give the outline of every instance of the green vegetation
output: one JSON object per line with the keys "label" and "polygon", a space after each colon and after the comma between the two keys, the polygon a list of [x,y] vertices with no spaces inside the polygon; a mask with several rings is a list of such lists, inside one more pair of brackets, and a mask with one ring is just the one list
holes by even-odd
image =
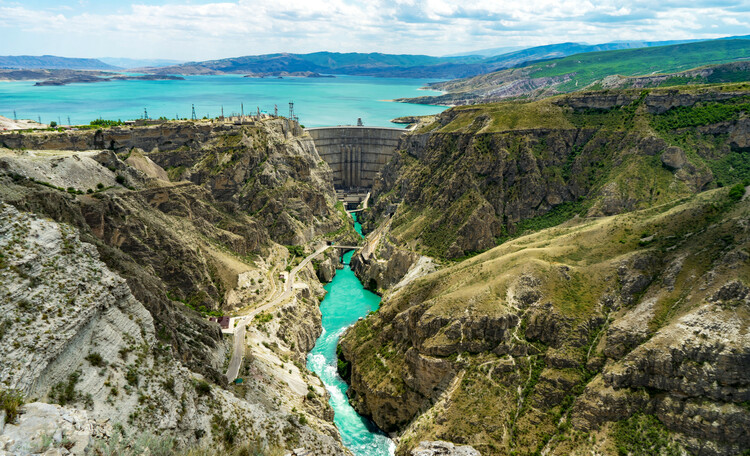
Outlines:
{"label": "green vegetation", "polygon": [[97,367],[101,367],[105,365],[106,364],[103,360],[102,356],[98,353],[94,352],[86,356],[85,358],[92,366]]}
{"label": "green vegetation", "polygon": [[60,382],[54,385],[50,391],[49,397],[52,402],[57,403],[64,406],[65,405],[79,402],[83,403],[85,407],[89,408],[93,407],[93,398],[89,395],[81,395],[75,388],[82,374],[79,370],[69,374],[67,381]]}
{"label": "green vegetation", "polygon": [[5,418],[8,423],[15,423],[17,417],[20,411],[20,407],[24,404],[24,400],[23,395],[19,391],[0,388],[0,410],[5,412]]}
{"label": "green vegetation", "polygon": [[715,40],[711,41],[666,46],[586,53],[531,65],[532,77],[549,77],[574,74],[571,83],[559,89],[575,89],[576,83],[582,87],[613,74],[630,76],[657,73],[670,73],[690,69],[702,65],[730,62],[750,58],[750,40]]}
{"label": "green vegetation", "polygon": [[523,235],[529,233],[556,226],[578,215],[584,215],[587,208],[582,199],[577,201],[563,203],[554,207],[548,213],[532,218],[523,220],[516,225],[516,232],[512,235],[507,235],[497,238],[497,243],[500,244],[506,241]]}
{"label": "green vegetation", "polygon": [[300,245],[287,245],[286,247],[290,254],[292,258],[293,259],[297,257],[304,258],[304,247]]}
{"label": "green vegetation", "polygon": [[209,383],[208,384],[205,380],[202,380],[194,382],[194,387],[196,391],[196,393],[200,396],[206,396],[211,395],[211,387]]}
{"label": "green vegetation", "polygon": [[745,96],[731,102],[697,104],[693,106],[681,106],[670,109],[663,114],[654,116],[653,122],[654,128],[660,131],[666,131],[712,124],[727,121],[737,120],[741,114],[750,112],[750,96]]}
{"label": "green vegetation", "polygon": [[635,455],[652,456],[677,456],[682,454],[677,445],[669,438],[669,432],[655,416],[651,415],[636,414],[629,418],[617,423],[613,434],[619,456]]}
{"label": "green vegetation", "polygon": [[89,125],[91,126],[102,127],[109,127],[123,125],[123,122],[120,120],[114,121],[116,120],[111,120],[101,119],[102,118],[91,121]]}

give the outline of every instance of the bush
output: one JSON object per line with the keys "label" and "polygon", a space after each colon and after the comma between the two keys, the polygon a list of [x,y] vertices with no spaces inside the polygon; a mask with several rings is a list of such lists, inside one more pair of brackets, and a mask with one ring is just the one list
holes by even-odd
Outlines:
{"label": "bush", "polygon": [[85,358],[92,366],[96,367],[100,367],[104,365],[106,365],[105,364],[102,357],[99,353],[95,352],[91,353],[87,356]]}
{"label": "bush", "polygon": [[137,386],[138,382],[138,375],[137,371],[135,367],[129,367],[126,373],[125,377],[129,385],[133,386]]}
{"label": "bush", "polygon": [[738,183],[731,188],[728,194],[729,198],[734,202],[741,200],[745,193],[745,187],[742,183]]}
{"label": "bush", "polygon": [[206,381],[203,380],[199,381],[195,384],[195,389],[198,394],[198,395],[203,396],[210,395],[211,393],[211,387]]}
{"label": "bush", "polygon": [[76,392],[75,387],[80,377],[80,372],[78,371],[69,374],[67,382],[60,382],[53,386],[49,394],[50,399],[54,402],[64,406],[69,403],[76,402],[79,398],[79,394]]}
{"label": "bush", "polygon": [[57,127],[57,122],[53,121],[51,121],[49,125],[52,129],[53,128]]}
{"label": "bush", "polygon": [[24,401],[22,394],[18,391],[14,390],[6,390],[0,389],[0,410],[5,411],[5,418],[8,423],[14,423],[19,413],[19,410]]}
{"label": "bush", "polygon": [[121,185],[125,185],[126,181],[125,177],[120,174],[117,174],[116,177],[116,182]]}

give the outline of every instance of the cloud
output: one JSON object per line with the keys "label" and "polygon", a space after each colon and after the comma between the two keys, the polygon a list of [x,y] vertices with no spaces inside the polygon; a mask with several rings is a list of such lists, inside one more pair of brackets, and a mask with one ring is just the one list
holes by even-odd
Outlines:
{"label": "cloud", "polygon": [[255,0],[220,0],[209,2],[147,4],[146,0],[120,4],[118,11],[86,7],[79,0],[37,8],[0,0],[0,35],[7,53],[59,53],[84,56],[113,55],[132,57],[164,57],[194,60],[280,51],[310,52],[319,50],[434,54],[438,55],[481,48],[516,45],[529,46],[569,41],[602,42],[617,40],[654,40],[712,37],[731,34],[749,34],[750,0],[696,0],[690,3],[679,0],[632,0],[525,0],[521,2],[502,0],[476,0],[472,2],[444,0],[277,0],[270,2]]}

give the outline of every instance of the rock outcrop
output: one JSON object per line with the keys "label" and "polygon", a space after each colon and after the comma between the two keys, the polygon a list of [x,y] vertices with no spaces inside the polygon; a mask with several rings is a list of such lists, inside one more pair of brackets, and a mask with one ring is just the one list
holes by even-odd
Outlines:
{"label": "rock outcrop", "polygon": [[618,446],[638,455],[646,451],[686,451],[692,454],[731,455],[746,450],[750,413],[744,405],[750,388],[747,341],[750,270],[747,253],[750,248],[749,205],[722,189],[704,193],[682,202],[613,217],[579,219],[511,241],[482,254],[429,274],[385,295],[379,311],[348,330],[341,340],[341,357],[351,365],[351,385],[348,393],[354,407],[387,431],[399,434],[397,455],[416,454],[419,442],[439,440],[471,446],[483,454],[618,454]]}
{"label": "rock outcrop", "polygon": [[[713,118],[701,117],[706,105],[716,104],[731,113],[746,99],[747,91],[661,89],[649,91],[617,91],[576,94],[522,105],[506,104],[455,108],[440,114],[434,123],[406,137],[375,183],[370,201],[371,213],[364,215],[366,230],[370,232],[390,218],[391,252],[407,250],[432,257],[456,259],[482,252],[522,232],[556,224],[575,216],[606,216],[654,206],[743,179],[739,166],[727,167],[728,162],[742,161],[743,145],[748,142],[747,120],[733,113]],[[676,138],[688,133],[690,140],[676,147]],[[385,287],[399,280],[392,277],[381,280]],[[409,269],[394,267],[394,277]],[[697,127],[694,135],[684,128],[688,125]],[[379,270],[368,275],[378,278]]]}
{"label": "rock outcrop", "polygon": [[[131,293],[126,282],[101,262],[95,246],[81,242],[76,229],[24,213],[4,203],[0,213],[1,285],[3,324],[2,351],[5,355],[0,361],[0,381],[6,387],[20,391],[27,397],[35,397],[80,409],[88,409],[87,416],[99,423],[127,426],[130,432],[146,431],[175,439],[178,444],[188,446],[212,441],[221,444],[248,442],[296,447],[301,444],[335,454],[345,454],[334,428],[324,419],[309,413],[310,424],[306,425],[295,413],[284,407],[270,407],[263,402],[243,400],[231,392],[211,385],[183,365],[170,347],[161,341],[150,313]],[[73,448],[81,454],[94,437],[107,438],[87,424],[84,412],[74,412],[82,419],[79,423],[54,406],[31,404],[23,408],[18,424],[5,423],[0,438],[12,454],[19,454],[14,442],[20,436],[49,429],[51,436],[47,446],[67,434]],[[280,403],[286,393],[279,389],[265,393],[265,400]],[[36,435],[23,445],[41,443],[46,435]],[[76,427],[61,427],[58,415]]]}

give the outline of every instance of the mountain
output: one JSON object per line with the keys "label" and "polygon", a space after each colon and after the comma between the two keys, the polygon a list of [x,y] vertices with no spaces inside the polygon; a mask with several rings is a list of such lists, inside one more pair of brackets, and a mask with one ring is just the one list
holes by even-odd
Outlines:
{"label": "mountain", "polygon": [[489,67],[482,65],[482,58],[478,56],[452,57],[436,57],[424,55],[397,55],[377,53],[347,53],[318,52],[307,54],[295,54],[287,53],[247,56],[217,60],[194,62],[160,68],[142,68],[141,71],[166,74],[227,74],[289,72],[302,72],[307,71],[328,74],[338,74],[372,76],[422,77],[433,77],[446,78],[467,76],[489,71]]}
{"label": "mountain", "polygon": [[[428,87],[448,93],[435,97],[422,97],[399,100],[409,102],[433,104],[471,104],[520,97],[539,97],[587,89],[605,87],[607,78],[617,76],[629,77],[679,72],[707,65],[741,61],[750,59],[750,40],[734,39],[706,41],[664,46],[583,53],[558,59],[547,60],[516,68],[511,68],[469,78],[432,84]],[[743,74],[743,68],[735,68]]]}
{"label": "mountain", "polygon": [[181,64],[185,62],[183,61],[166,59],[140,59],[126,58],[103,57],[97,59],[106,64],[121,68],[127,69],[141,67],[161,67]]}
{"label": "mountain", "polygon": [[116,70],[121,68],[105,63],[98,59],[76,58],[71,58],[46,55],[41,56],[0,56],[0,68],[21,69],[66,69],[89,70]]}
{"label": "mountain", "polygon": [[501,47],[482,49],[466,52],[462,52],[451,54],[445,55],[445,57],[479,56],[485,57],[489,57],[496,56],[513,52],[521,50],[527,48],[523,46],[505,46]]}
{"label": "mountain", "polygon": [[346,330],[339,347],[339,370],[351,385],[347,394],[355,409],[398,437],[396,455],[414,455],[422,442],[445,441],[477,449],[483,456],[518,455],[737,455],[750,447],[750,410],[747,406],[750,312],[750,194],[750,89],[746,83],[707,86],[612,90],[568,94],[531,102],[517,101],[458,107],[443,112],[409,134],[375,181],[367,210],[360,214],[367,236],[365,245],[350,261],[361,282],[382,294],[381,309]]}
{"label": "mountain", "polygon": [[[229,384],[225,375],[232,343],[208,317],[237,307],[260,306],[285,290],[277,272],[290,265],[311,240],[341,239],[352,244],[358,237],[348,216],[338,207],[331,172],[299,125],[277,118],[246,123],[172,122],[136,127],[99,127],[64,132],[0,133],[0,354],[0,416],[3,454],[22,455],[55,446],[48,454],[94,454],[131,455],[147,453],[165,455],[285,454],[301,446],[323,454],[346,456],[322,382],[305,370],[306,356],[322,331],[319,301],[325,293],[312,264],[300,265],[296,286],[264,319],[247,321],[248,348],[240,364],[241,385]],[[24,411],[17,417],[10,414],[9,397]],[[284,245],[297,245],[294,256]]]}

